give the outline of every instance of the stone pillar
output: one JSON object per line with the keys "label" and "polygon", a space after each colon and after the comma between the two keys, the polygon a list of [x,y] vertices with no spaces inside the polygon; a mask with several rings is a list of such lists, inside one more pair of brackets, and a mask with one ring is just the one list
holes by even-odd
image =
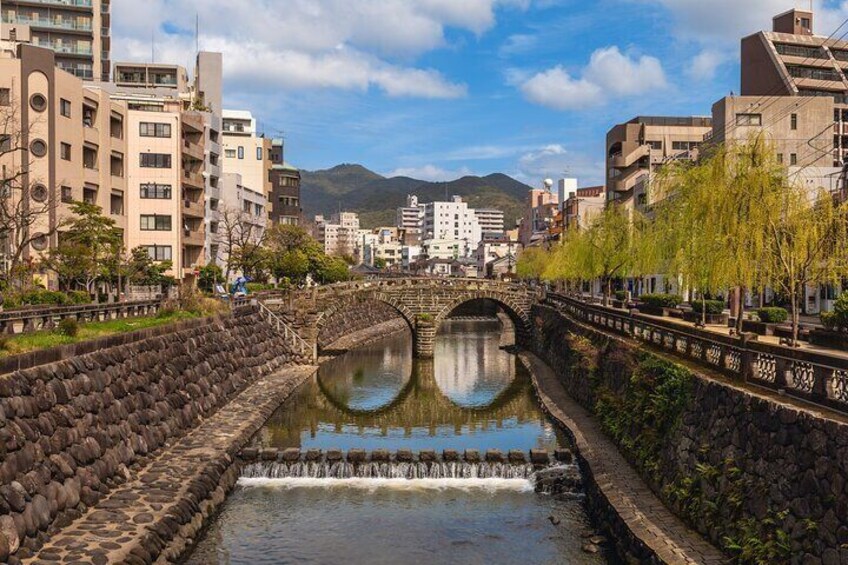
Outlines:
{"label": "stone pillar", "polygon": [[432,358],[434,355],[434,343],[437,328],[431,316],[425,315],[417,317],[413,338],[414,342],[414,353],[417,358]]}

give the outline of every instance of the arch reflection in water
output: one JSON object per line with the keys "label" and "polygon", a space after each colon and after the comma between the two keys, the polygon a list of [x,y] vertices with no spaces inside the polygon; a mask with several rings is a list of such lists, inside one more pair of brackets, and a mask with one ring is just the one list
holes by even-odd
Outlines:
{"label": "arch reflection in water", "polygon": [[534,447],[553,449],[557,444],[556,433],[535,402],[529,377],[513,355],[499,349],[500,327],[498,323],[476,322],[447,322],[437,338],[435,360],[413,360],[409,335],[399,335],[337,358],[323,366],[316,381],[306,385],[273,416],[254,440],[255,446],[313,448],[416,449],[527,449]]}

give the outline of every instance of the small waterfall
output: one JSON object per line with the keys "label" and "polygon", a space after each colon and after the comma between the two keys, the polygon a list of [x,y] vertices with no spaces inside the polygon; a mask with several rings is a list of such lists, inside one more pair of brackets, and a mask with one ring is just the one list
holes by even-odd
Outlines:
{"label": "small waterfall", "polygon": [[353,479],[404,479],[408,480],[431,479],[530,479],[535,472],[534,465],[491,462],[471,463],[461,461],[453,462],[368,462],[356,464],[345,461],[329,462],[316,461],[310,462],[291,462],[261,461],[246,465],[242,471],[241,478],[271,478],[275,479],[290,478]]}

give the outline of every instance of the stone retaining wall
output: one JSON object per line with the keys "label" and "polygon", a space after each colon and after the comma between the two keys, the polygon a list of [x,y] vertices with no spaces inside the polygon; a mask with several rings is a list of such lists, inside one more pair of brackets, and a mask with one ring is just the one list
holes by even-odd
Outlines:
{"label": "stone retaining wall", "polygon": [[385,303],[377,301],[365,301],[335,313],[324,325],[322,330],[317,337],[318,341],[319,351],[329,347],[345,336],[368,329],[388,321],[397,320],[403,321],[397,310]]}
{"label": "stone retaining wall", "polygon": [[[624,454],[664,503],[704,536],[744,562],[754,561],[752,555],[771,563],[848,563],[848,500],[848,423],[841,417],[781,400],[779,396],[697,373],[646,350],[638,344],[577,323],[550,307],[536,306],[533,312],[536,351],[554,370],[570,396],[595,413]],[[630,429],[609,429],[610,422],[622,423],[622,417],[604,417],[604,406],[633,407],[641,393],[653,409],[661,409],[652,394],[664,401],[663,390],[638,389],[651,383],[652,371],[671,371],[673,379],[655,381],[658,387],[674,381],[677,387],[666,413],[675,416],[667,430],[652,427],[653,414],[628,414],[624,419]],[[637,374],[648,375],[637,385],[632,377]]]}
{"label": "stone retaining wall", "polygon": [[119,338],[121,345],[0,376],[0,561],[26,559],[51,535],[77,518],[132,475],[130,470],[146,463],[163,446],[179,438],[234,397],[250,383],[284,365],[306,361],[290,352],[284,340],[270,328],[253,308],[242,308],[231,316],[193,322],[166,333],[160,329],[149,338],[137,340],[147,334]]}

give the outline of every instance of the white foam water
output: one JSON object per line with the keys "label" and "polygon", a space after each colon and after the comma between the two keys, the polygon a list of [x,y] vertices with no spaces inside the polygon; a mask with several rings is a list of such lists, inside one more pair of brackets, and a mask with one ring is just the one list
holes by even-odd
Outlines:
{"label": "white foam water", "polygon": [[269,488],[290,490],[300,488],[347,488],[374,491],[380,489],[388,489],[402,491],[448,490],[500,492],[504,491],[517,492],[534,492],[534,485],[531,480],[510,478],[425,478],[417,479],[395,478],[324,478],[302,477],[266,478],[256,477],[252,478],[242,477],[237,481],[240,486],[250,488]]}

